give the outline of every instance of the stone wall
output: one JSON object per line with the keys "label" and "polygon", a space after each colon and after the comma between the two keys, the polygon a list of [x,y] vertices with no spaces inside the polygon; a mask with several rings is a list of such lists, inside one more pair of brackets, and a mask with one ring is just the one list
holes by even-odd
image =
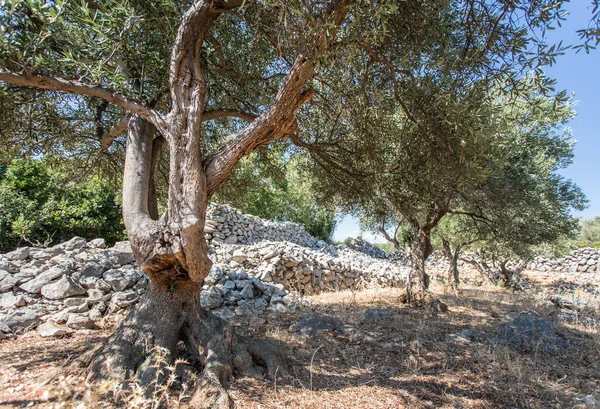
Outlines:
{"label": "stone wall", "polygon": [[275,241],[286,241],[303,246],[314,248],[325,246],[326,243],[315,238],[305,231],[304,227],[290,222],[276,222],[265,220],[255,216],[244,214],[229,205],[219,205],[211,203],[208,207],[205,231],[205,236],[210,244],[247,244],[264,240]]}
{"label": "stone wall", "polygon": [[590,248],[574,249],[568,256],[562,258],[552,259],[554,258],[535,257],[528,265],[528,269],[532,270],[541,271],[579,272],[585,272],[589,273],[600,272],[600,249]]}
{"label": "stone wall", "polygon": [[[310,236],[303,228],[291,223],[277,223],[242,214],[229,206],[216,206],[212,205],[206,230],[210,237],[209,254],[214,264],[200,295],[201,305],[224,319],[248,316],[255,321],[260,320],[258,315],[267,309],[279,312],[286,312],[294,309],[299,296],[324,291],[381,286],[402,286],[408,271],[404,265],[385,259],[371,257],[359,249],[376,254],[372,247],[357,244],[352,248],[345,246],[331,246]],[[103,325],[106,320],[121,319],[125,308],[137,302],[148,286],[148,278],[136,267],[128,241],[107,249],[103,239],[98,239],[88,242],[78,236],[66,242],[50,248],[23,247],[0,256],[0,339],[39,326],[40,333],[53,336],[66,334],[76,329],[93,329]]]}

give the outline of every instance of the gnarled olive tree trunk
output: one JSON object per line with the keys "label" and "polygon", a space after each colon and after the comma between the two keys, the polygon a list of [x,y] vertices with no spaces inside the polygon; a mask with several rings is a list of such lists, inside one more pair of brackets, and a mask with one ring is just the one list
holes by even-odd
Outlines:
{"label": "gnarled olive tree trunk", "polygon": [[462,246],[458,245],[453,253],[450,244],[447,239],[442,239],[444,253],[449,264],[447,275],[447,281],[446,285],[449,290],[457,294],[459,281],[458,260]]}
{"label": "gnarled olive tree trunk", "polygon": [[425,301],[425,293],[429,286],[430,279],[425,270],[425,263],[432,251],[432,247],[430,241],[430,229],[419,226],[413,226],[414,238],[410,253],[411,263],[411,270],[407,279],[407,287],[406,291],[408,302],[414,302],[419,303]]}
{"label": "gnarled olive tree trunk", "polygon": [[[170,69],[171,110],[165,119],[155,112],[141,111],[130,119],[123,184],[123,218],[135,259],[150,279],[148,291],[130,313],[105,349],[95,358],[90,367],[90,378],[110,377],[125,380],[134,378],[150,387],[161,378],[161,360],[156,355],[158,350],[166,354],[166,362],[174,360],[177,345],[181,340],[185,344],[187,357],[202,374],[190,406],[202,408],[226,408],[232,404],[225,387],[233,373],[252,376],[286,374],[286,364],[280,349],[274,341],[248,339],[234,333],[230,325],[200,307],[199,294],[201,286],[211,267],[204,231],[207,200],[225,180],[239,160],[270,141],[284,137],[295,129],[297,110],[313,96],[312,90],[305,87],[316,65],[332,41],[331,28],[339,25],[348,12],[348,0],[334,0],[325,7],[325,29],[317,31],[308,43],[306,52],[297,56],[270,108],[207,158],[203,157],[202,134],[206,87],[202,70],[202,44],[211,24],[225,8],[240,6],[241,0],[196,0],[184,15],[173,48]],[[169,147],[170,167],[167,211],[158,218],[153,181],[154,165],[165,140]],[[241,113],[234,116],[249,117]]]}
{"label": "gnarled olive tree trunk", "polygon": [[[192,401],[192,407],[229,407],[232,403],[225,388],[234,372],[245,375],[285,374],[287,370],[282,352],[273,341],[250,340],[234,333],[230,325],[200,307],[199,294],[202,283],[211,267],[203,231],[207,199],[206,180],[202,171],[192,177],[183,178],[170,185],[169,211],[159,219],[152,217],[154,200],[150,195],[154,145],[161,142],[155,135],[155,126],[135,115],[130,122],[123,185],[124,219],[135,258],[150,278],[149,290],[130,313],[107,346],[93,361],[90,368],[90,379],[107,377],[123,380],[135,379],[143,385],[150,386],[149,392],[168,375],[160,362],[173,362],[178,342],[182,340],[186,347],[186,354],[203,376]],[[184,173],[181,167],[171,167],[171,178]],[[189,188],[196,189],[200,194],[185,197]],[[184,163],[186,159],[172,154]],[[179,150],[184,157],[187,151]]]}

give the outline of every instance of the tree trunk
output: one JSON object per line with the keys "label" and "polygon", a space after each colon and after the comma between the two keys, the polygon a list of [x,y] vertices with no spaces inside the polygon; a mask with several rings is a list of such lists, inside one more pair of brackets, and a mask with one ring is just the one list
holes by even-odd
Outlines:
{"label": "tree trunk", "polygon": [[461,247],[459,244],[455,250],[453,254],[450,244],[447,240],[443,239],[442,242],[444,250],[445,255],[448,261],[449,265],[447,276],[447,281],[446,285],[449,290],[456,294],[458,291],[459,277],[459,273],[457,265]]}
{"label": "tree trunk", "polygon": [[429,286],[429,277],[425,271],[425,261],[431,253],[432,249],[430,242],[430,235],[428,230],[418,227],[414,227],[414,239],[410,255],[412,264],[407,283],[407,293],[408,302],[414,302],[421,303],[425,298],[425,293]]}
{"label": "tree trunk", "polygon": [[[157,220],[152,216],[156,211],[151,195],[153,147],[158,138],[154,138],[155,128],[146,121],[134,116],[130,123],[123,186],[123,216],[135,258],[150,280],[148,291],[130,313],[105,348],[90,364],[89,379],[110,378],[124,381],[137,380],[151,395],[156,386],[164,383],[167,372],[163,367],[175,361],[177,343],[182,340],[186,347],[185,357],[202,375],[191,403],[194,408],[229,408],[233,404],[225,388],[231,376],[235,373],[249,376],[286,374],[286,362],[276,342],[265,340],[251,340],[235,334],[230,325],[200,307],[199,294],[204,277],[209,273],[211,265],[203,230],[207,198],[205,189],[191,198],[182,198],[183,192],[197,181],[202,189],[202,175],[189,183],[182,177],[176,184],[176,189],[170,191],[169,210],[163,217]],[[181,164],[175,168],[176,174],[182,175],[184,171]]]}

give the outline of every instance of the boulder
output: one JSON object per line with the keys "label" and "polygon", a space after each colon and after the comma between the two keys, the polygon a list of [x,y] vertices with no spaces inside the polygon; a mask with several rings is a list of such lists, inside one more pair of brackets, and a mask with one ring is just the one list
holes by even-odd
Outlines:
{"label": "boulder", "polygon": [[57,324],[49,321],[39,325],[37,329],[39,334],[43,337],[59,337],[67,335],[72,333],[74,331],[66,325]]}
{"label": "boulder", "polygon": [[40,293],[42,287],[59,277],[68,273],[69,271],[69,267],[63,264],[52,267],[38,275],[37,277],[20,285],[21,289],[33,294]]}
{"label": "boulder", "polygon": [[511,321],[500,325],[498,338],[492,340],[492,342],[544,355],[555,355],[565,351],[569,346],[569,342],[554,323],[541,319],[539,315],[533,311],[524,311]]}
{"label": "boulder", "polygon": [[74,296],[82,295],[86,294],[86,290],[68,276],[64,275],[61,279],[55,282],[46,285],[41,288],[41,293],[46,299],[56,300]]}

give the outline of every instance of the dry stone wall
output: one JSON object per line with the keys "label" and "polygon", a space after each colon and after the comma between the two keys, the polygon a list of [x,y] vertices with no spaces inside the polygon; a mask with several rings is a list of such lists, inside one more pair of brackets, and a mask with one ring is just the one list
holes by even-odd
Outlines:
{"label": "dry stone wall", "polygon": [[541,271],[579,272],[593,273],[600,272],[600,249],[590,248],[574,249],[568,256],[561,258],[552,258],[536,257],[528,264],[528,269],[532,270]]}
{"label": "dry stone wall", "polygon": [[[260,312],[271,310],[283,313],[294,310],[300,296],[329,290],[356,289],[368,286],[402,286],[408,271],[404,265],[363,253],[360,249],[373,253],[369,246],[331,246],[310,236],[302,227],[291,223],[277,223],[242,214],[229,206],[213,206],[207,224],[209,239],[209,254],[214,264],[200,295],[201,305],[224,319],[236,317],[250,317],[249,323],[260,322]],[[75,236],[69,241],[50,248],[23,247],[0,256],[0,339],[34,328],[46,336],[60,336],[76,330],[97,328],[107,321],[121,319],[126,308],[137,302],[148,286],[148,278],[136,265],[128,242],[121,242],[110,248],[106,248],[103,238],[90,241]]]}

